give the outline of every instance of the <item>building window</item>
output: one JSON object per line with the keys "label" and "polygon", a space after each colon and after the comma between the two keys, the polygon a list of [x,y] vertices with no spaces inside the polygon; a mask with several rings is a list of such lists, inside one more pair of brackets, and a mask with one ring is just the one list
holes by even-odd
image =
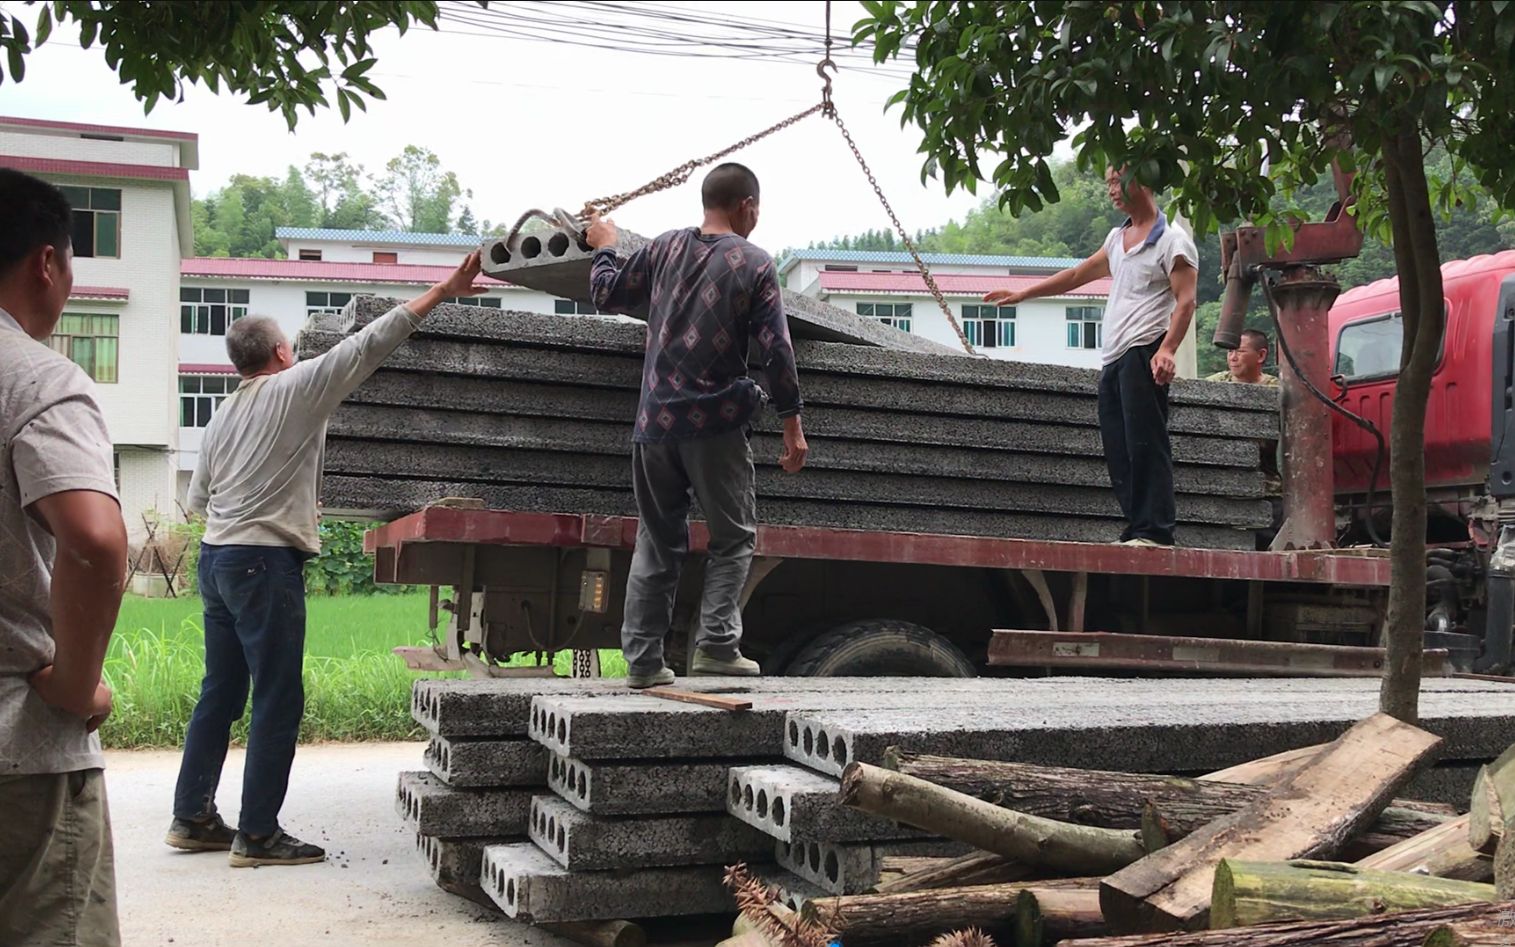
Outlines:
{"label": "building window", "polygon": [[978,348],[1010,348],[1016,346],[1016,308],[1011,306],[963,305],[961,309],[964,333],[970,344]]}
{"label": "building window", "polygon": [[597,309],[591,304],[564,299],[554,299],[554,313],[561,315],[599,315]]}
{"label": "building window", "polygon": [[823,271],[830,272],[858,272],[858,265],[829,264],[825,264],[822,268]]}
{"label": "building window", "polygon": [[298,259],[302,261],[322,261],[322,250],[318,249],[300,249],[298,252]]}
{"label": "building window", "polygon": [[312,317],[322,315],[340,315],[352,297],[352,293],[310,292],[306,292],[306,300],[307,316]]}
{"label": "building window", "polygon": [[228,375],[198,376],[194,375],[182,375],[179,380],[180,400],[180,426],[188,428],[205,428],[225,397],[237,388],[239,380],[236,376]]}
{"label": "building window", "polygon": [[51,338],[51,347],[77,364],[97,383],[116,383],[118,379],[118,351],[119,317],[114,315],[75,314],[64,313]]}
{"label": "building window", "polygon": [[886,325],[907,332],[911,331],[913,312],[913,303],[866,303],[858,302],[856,306],[857,315],[875,319]]}
{"label": "building window", "polygon": [[250,290],[183,287],[181,291],[181,333],[224,336],[231,323],[247,315]]}
{"label": "building window", "polygon": [[76,257],[120,257],[120,231],[121,193],[119,189],[72,186],[60,186],[61,190],[72,207],[72,236],[73,252]]}
{"label": "building window", "polygon": [[442,302],[462,305],[489,308],[502,308],[502,301],[497,297],[477,296],[475,297],[458,297],[446,298]]}
{"label": "building window", "polygon": [[1102,321],[1104,309],[1100,306],[1070,306],[1066,308],[1067,332],[1067,347],[1073,349],[1098,350],[1102,348]]}
{"label": "building window", "polygon": [[372,256],[372,262],[376,264],[396,264],[398,261],[396,251],[373,251]]}

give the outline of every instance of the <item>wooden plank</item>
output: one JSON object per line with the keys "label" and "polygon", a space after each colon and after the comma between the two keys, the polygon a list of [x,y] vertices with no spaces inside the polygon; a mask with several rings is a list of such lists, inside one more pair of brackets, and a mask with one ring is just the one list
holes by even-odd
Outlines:
{"label": "wooden plank", "polygon": [[1505,830],[1506,822],[1515,817],[1515,745],[1493,762],[1479,770],[1471,798],[1469,812],[1469,843],[1476,850],[1492,856]]}
{"label": "wooden plank", "polygon": [[1492,860],[1469,845],[1468,816],[1464,815],[1453,819],[1414,837],[1360,859],[1356,863],[1357,867],[1376,870],[1407,872],[1466,881],[1485,882],[1493,878]]}
{"label": "wooden plank", "polygon": [[705,706],[732,712],[750,711],[753,705],[751,700],[717,694],[689,692],[663,687],[645,689],[641,693],[653,697]]}
{"label": "wooden plank", "polygon": [[1259,785],[1270,783],[1295,772],[1305,763],[1317,756],[1331,744],[1318,744],[1276,754],[1223,769],[1198,777],[1199,780]]}
{"label": "wooden plank", "polygon": [[[1299,643],[1094,632],[1078,633],[1011,630],[995,630],[990,644],[988,663],[992,666],[1122,669],[1141,671],[1192,671],[1253,676],[1326,677],[1377,677],[1383,675],[1384,649]],[[1444,676],[1450,671],[1446,649],[1424,651],[1422,676]]]}
{"label": "wooden plank", "polygon": [[1332,855],[1381,812],[1397,792],[1441,743],[1440,738],[1380,712],[1359,723],[1295,773],[1276,783],[1267,797],[1108,877],[1101,887],[1101,906],[1112,929],[1118,932],[1192,930],[1206,926],[1208,919],[1215,869],[1222,858],[1274,861]]}

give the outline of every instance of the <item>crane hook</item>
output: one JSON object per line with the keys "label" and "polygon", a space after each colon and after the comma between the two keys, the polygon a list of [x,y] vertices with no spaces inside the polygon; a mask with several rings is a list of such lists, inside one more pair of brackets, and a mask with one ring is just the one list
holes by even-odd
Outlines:
{"label": "crane hook", "polygon": [[822,97],[822,112],[829,117],[836,113],[832,100],[832,76],[827,74],[828,67],[833,75],[838,71],[837,65],[828,55],[818,63],[816,70],[819,77],[823,80]]}

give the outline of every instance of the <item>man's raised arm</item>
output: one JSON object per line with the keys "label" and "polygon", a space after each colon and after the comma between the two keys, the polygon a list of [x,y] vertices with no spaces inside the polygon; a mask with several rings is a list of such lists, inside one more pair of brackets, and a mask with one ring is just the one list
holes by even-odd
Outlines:
{"label": "man's raised arm", "polygon": [[996,305],[1015,305],[1029,299],[1060,296],[1097,279],[1109,277],[1110,273],[1107,251],[1102,247],[1098,252],[1075,266],[1061,271],[1022,291],[1002,290],[992,291],[984,296],[984,301]]}

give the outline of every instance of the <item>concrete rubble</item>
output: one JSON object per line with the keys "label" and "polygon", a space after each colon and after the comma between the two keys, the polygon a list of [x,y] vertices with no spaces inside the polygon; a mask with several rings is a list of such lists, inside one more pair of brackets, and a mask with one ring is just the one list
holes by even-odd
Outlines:
{"label": "concrete rubble", "polygon": [[[772,524],[1104,542],[1115,539],[1123,525],[1109,486],[1098,438],[1093,371],[804,340],[796,344],[807,408],[810,465],[802,478],[778,473],[779,423],[765,411],[753,425],[761,517]],[[404,514],[445,496],[478,496],[491,507],[533,511],[634,515],[626,453],[641,371],[645,328],[634,323],[597,317],[555,316],[445,305],[335,413],[328,431],[322,501],[327,511]],[[1258,432],[1277,431],[1277,395],[1245,386],[1178,384],[1171,394],[1180,539],[1191,547],[1254,548],[1254,531],[1269,520],[1257,447]],[[316,356],[391,307],[393,301],[359,296],[344,317],[317,317],[299,338],[300,357]]]}
{"label": "concrete rubble", "polygon": [[[438,885],[466,897],[486,900],[510,916],[542,923],[685,915],[733,910],[720,881],[722,866],[743,860],[792,907],[820,897],[865,893],[878,883],[884,859],[896,856],[955,857],[965,847],[840,805],[835,775],[847,761],[881,761],[888,746],[1077,767],[1194,774],[1333,739],[1376,708],[1378,682],[1370,679],[1192,679],[1179,688],[1162,679],[1050,677],[1029,679],[842,678],[682,679],[682,690],[744,697],[752,709],[733,712],[627,692],[622,681],[550,679],[417,681],[412,714],[433,734],[473,731],[468,737],[437,737],[436,743],[478,742],[481,765],[496,746],[529,737],[546,755],[545,789],[454,789],[430,774],[404,774],[397,804],[412,827],[429,830],[416,843]],[[1425,771],[1407,795],[1435,801],[1465,801],[1476,768],[1501,753],[1515,729],[1515,689],[1499,683],[1464,679],[1427,679],[1422,699],[1422,726],[1445,739],[1440,764]],[[509,757],[499,757],[503,781],[512,771]],[[467,812],[494,805],[487,820]],[[513,813],[524,795],[526,812],[517,822]],[[482,771],[463,778],[488,781]]]}

